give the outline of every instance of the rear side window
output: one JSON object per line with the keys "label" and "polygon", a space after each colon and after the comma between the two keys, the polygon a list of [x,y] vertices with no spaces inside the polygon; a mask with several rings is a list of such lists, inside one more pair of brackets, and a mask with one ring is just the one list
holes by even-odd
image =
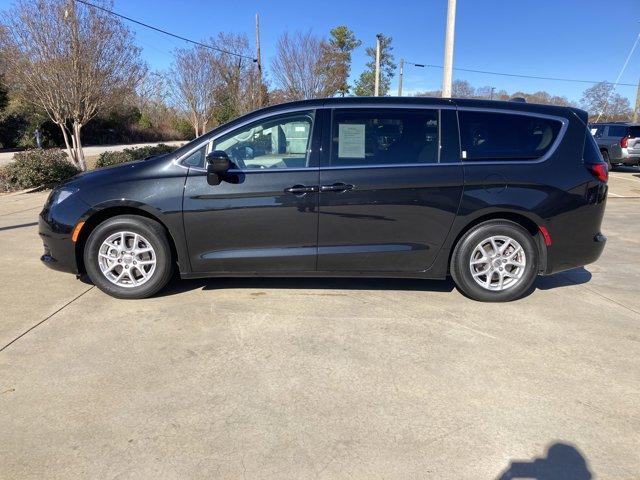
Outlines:
{"label": "rear side window", "polygon": [[336,109],[333,116],[331,165],[336,166],[434,163],[438,163],[439,127],[439,116],[437,110],[350,110]]}
{"label": "rear side window", "polygon": [[632,126],[628,128],[628,134],[630,138],[636,138],[640,137],[640,126]]}
{"label": "rear side window", "polygon": [[561,122],[556,120],[525,115],[489,112],[460,111],[459,115],[462,157],[467,160],[535,160],[547,153],[556,139],[561,127]]}
{"label": "rear side window", "polygon": [[613,137],[621,138],[626,136],[628,132],[628,127],[626,126],[621,126],[617,125],[619,126],[609,126],[608,129],[608,136]]}

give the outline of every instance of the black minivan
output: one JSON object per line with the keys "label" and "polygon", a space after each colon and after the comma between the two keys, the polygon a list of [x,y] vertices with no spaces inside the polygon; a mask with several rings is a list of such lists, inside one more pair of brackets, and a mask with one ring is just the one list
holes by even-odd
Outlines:
{"label": "black minivan", "polygon": [[215,129],[170,154],[82,174],[52,191],[40,216],[39,229],[44,245],[43,262],[52,268],[88,276],[102,291],[119,298],[144,298],[165,287],[176,267],[182,278],[226,276],[356,276],[443,279],[450,275],[464,295],[482,301],[506,301],[521,297],[532,289],[537,275],[546,275],[595,262],[607,241],[600,230],[606,202],[608,172],[587,125],[587,112],[573,108],[510,102],[429,98],[359,98],[322,99],[283,104],[258,110]]}

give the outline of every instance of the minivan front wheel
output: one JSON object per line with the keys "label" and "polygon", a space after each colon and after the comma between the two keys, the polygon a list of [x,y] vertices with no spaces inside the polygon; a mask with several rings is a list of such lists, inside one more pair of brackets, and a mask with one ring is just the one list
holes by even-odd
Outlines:
{"label": "minivan front wheel", "polygon": [[538,252],[531,234],[519,225],[508,221],[491,221],[477,225],[464,235],[457,244],[451,259],[450,271],[455,283],[462,292],[471,298],[482,301],[509,301],[519,298],[529,292],[536,278],[538,269]]}
{"label": "minivan front wheel", "polygon": [[115,216],[98,225],[88,238],[84,253],[84,262],[87,273],[92,282],[105,293],[118,298],[144,298],[152,295],[166,285],[172,274],[171,250],[163,226],[148,218],[130,215]]}

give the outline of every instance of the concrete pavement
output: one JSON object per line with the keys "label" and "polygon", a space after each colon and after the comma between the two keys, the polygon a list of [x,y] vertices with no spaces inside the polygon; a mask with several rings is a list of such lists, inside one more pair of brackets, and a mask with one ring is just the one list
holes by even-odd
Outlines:
{"label": "concrete pavement", "polygon": [[462,297],[449,282],[355,279],[227,279],[175,282],[161,296],[141,301],[118,301],[73,278],[38,265],[41,246],[34,223],[46,193],[0,196],[0,306],[0,350],[0,380],[0,478],[296,478],[333,478],[472,479],[526,476],[530,478],[633,479],[640,477],[640,298],[640,200],[610,197],[603,229],[610,239],[601,261],[582,269],[538,280],[538,289],[524,300],[507,304],[481,304]]}

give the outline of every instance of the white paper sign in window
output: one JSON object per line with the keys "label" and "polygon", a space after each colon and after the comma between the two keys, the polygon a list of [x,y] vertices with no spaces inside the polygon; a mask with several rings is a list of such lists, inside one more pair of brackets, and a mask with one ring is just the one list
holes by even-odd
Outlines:
{"label": "white paper sign in window", "polygon": [[338,158],[365,158],[365,124],[339,124]]}

